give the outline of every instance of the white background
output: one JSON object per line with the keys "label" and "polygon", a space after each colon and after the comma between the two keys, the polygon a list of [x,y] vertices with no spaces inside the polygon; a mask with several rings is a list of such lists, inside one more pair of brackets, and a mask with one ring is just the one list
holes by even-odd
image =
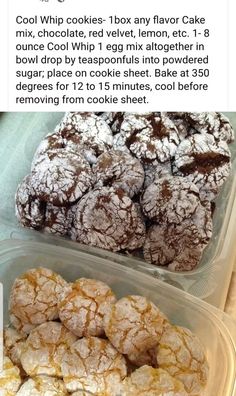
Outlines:
{"label": "white background", "polygon": [[[182,110],[205,111],[236,111],[236,85],[235,72],[236,68],[235,53],[235,43],[236,39],[235,26],[236,5],[234,0],[223,1],[199,0],[195,2],[187,0],[166,0],[162,2],[156,2],[148,0],[144,2],[130,2],[122,0],[115,2],[104,0],[87,0],[83,2],[76,0],[66,0],[61,3],[56,0],[50,0],[46,2],[39,0],[10,0],[1,2],[1,11],[0,32],[1,36],[0,89],[0,111],[46,111],[85,110],[123,110],[130,111],[165,110],[178,111]],[[146,106],[142,105],[125,105],[122,109],[120,105],[103,106],[85,105],[78,109],[70,105],[59,108],[47,105],[15,105],[14,92],[16,81],[14,77],[15,69],[14,63],[15,59],[15,19],[17,15],[32,16],[37,14],[44,15],[50,14],[64,17],[73,15],[78,16],[89,15],[105,17],[109,15],[136,16],[149,16],[156,14],[163,16],[178,16],[182,14],[191,15],[201,15],[208,20],[211,32],[211,47],[209,54],[213,65],[209,84],[211,89],[207,92],[165,92],[155,93],[150,104]]]}

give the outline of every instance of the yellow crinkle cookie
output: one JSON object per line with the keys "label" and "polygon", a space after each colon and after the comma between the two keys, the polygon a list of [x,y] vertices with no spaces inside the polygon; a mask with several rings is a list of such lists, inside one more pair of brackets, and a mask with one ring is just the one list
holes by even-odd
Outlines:
{"label": "yellow crinkle cookie", "polygon": [[204,349],[196,335],[195,335],[189,330],[185,328],[177,326],[171,326],[166,329],[161,338],[157,351],[157,360],[158,366],[166,370],[170,374],[183,383],[188,394],[192,396],[201,396],[203,389],[206,385],[208,373],[208,365],[204,351]]}
{"label": "yellow crinkle cookie", "polygon": [[0,396],[15,396],[20,386],[22,381],[21,380],[19,368],[13,365],[12,361],[7,357],[5,356],[3,359],[3,369],[0,373]]}
{"label": "yellow crinkle cookie", "polygon": [[21,363],[24,369],[29,376],[44,375],[59,377],[61,377],[61,361],[68,348],[78,339],[60,323],[56,322],[46,322],[32,330],[27,340],[26,340],[24,349],[21,355]]}
{"label": "yellow crinkle cookie", "polygon": [[146,298],[141,296],[131,296],[131,295],[121,299],[108,310],[104,317],[104,326],[106,335],[110,341],[120,353],[127,354],[136,354],[152,348],[157,344],[163,332],[167,319],[153,303]]}
{"label": "yellow crinkle cookie", "polygon": [[69,392],[88,391],[97,395],[103,392],[105,394],[120,389],[123,380],[127,374],[127,368],[125,359],[111,344],[108,340],[103,339],[96,337],[86,337],[88,338],[83,338],[74,343],[70,349],[65,355],[62,361],[62,369],[63,379]]}
{"label": "yellow crinkle cookie", "polygon": [[65,385],[62,380],[60,380],[56,378],[45,376],[36,376],[36,377],[28,379],[21,387],[17,393],[16,396],[68,396],[68,394]]}
{"label": "yellow crinkle cookie", "polygon": [[122,396],[187,396],[187,394],[182,383],[174,378],[164,370],[160,369],[156,369],[146,365],[136,370],[128,377],[123,382],[124,386]]}
{"label": "yellow crinkle cookie", "polygon": [[53,320],[58,318],[58,307],[57,309],[58,298],[63,289],[68,283],[59,275],[48,269],[40,267],[41,268],[32,269],[15,279],[14,283],[11,290],[9,305],[9,312],[12,325],[19,331],[29,333],[34,327],[47,321]]}
{"label": "yellow crinkle cookie", "polygon": [[88,336],[100,336],[104,334],[103,321],[103,317],[109,306],[117,301],[114,294],[108,285],[98,280],[92,279],[81,278],[67,288],[64,292],[59,304],[59,317],[63,324],[71,331],[79,337]]}

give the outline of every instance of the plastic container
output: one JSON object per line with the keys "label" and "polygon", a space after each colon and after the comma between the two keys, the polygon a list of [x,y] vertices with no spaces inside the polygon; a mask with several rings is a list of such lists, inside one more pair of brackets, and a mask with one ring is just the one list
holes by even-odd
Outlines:
{"label": "plastic container", "polygon": [[173,323],[187,327],[197,334],[205,347],[210,368],[208,384],[206,390],[205,396],[232,396],[236,394],[236,344],[228,329],[230,326],[232,335],[236,336],[236,328],[234,323],[224,314],[220,311],[186,293],[149,276],[101,258],[86,253],[51,245],[27,241],[9,240],[0,243],[0,278],[4,288],[4,322],[8,324],[8,314],[7,309],[10,289],[15,278],[20,274],[28,269],[42,265],[56,271],[69,281],[74,280],[79,277],[92,277],[108,283],[119,297],[129,294],[138,294],[148,297],[164,312]]}
{"label": "plastic container", "polygon": [[[143,260],[111,253],[100,249],[83,246],[73,242],[68,242],[62,238],[56,238],[37,232],[26,230],[19,226],[15,217],[14,198],[17,185],[29,171],[33,155],[41,139],[49,132],[53,130],[62,117],[62,113],[5,113],[0,120],[0,159],[1,163],[0,186],[0,239],[6,239],[12,236],[20,238],[27,238],[55,243],[77,249],[88,251],[99,257],[109,257],[111,260],[147,273],[194,295],[220,308],[224,307],[236,253],[236,167],[236,143],[230,146],[234,160],[231,175],[225,184],[218,199],[214,219],[214,232],[211,241],[205,250],[202,260],[197,268],[189,272],[174,273],[167,269],[148,264]],[[236,113],[227,113],[231,120],[236,130]]]}

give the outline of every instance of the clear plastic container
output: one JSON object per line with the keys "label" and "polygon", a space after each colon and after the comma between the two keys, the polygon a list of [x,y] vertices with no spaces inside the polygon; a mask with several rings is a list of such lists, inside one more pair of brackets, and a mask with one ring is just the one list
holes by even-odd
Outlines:
{"label": "clear plastic container", "polygon": [[[18,226],[14,207],[14,197],[17,185],[29,171],[33,155],[40,141],[47,133],[52,131],[61,118],[63,113],[6,113],[0,117],[0,159],[1,163],[0,186],[0,239],[7,239],[13,235],[19,238],[27,238],[55,243],[59,245],[91,252],[93,254],[100,257],[108,257],[112,260],[132,268],[151,274],[165,282],[171,284],[220,308],[224,307],[235,258],[236,254],[236,149],[236,143],[230,146],[234,160],[231,175],[225,184],[218,198],[214,218],[214,231],[213,236],[197,268],[189,272],[174,273],[167,269],[148,264],[143,260],[111,253],[103,250],[80,245],[76,243],[67,241],[62,238],[55,238],[38,232],[30,231]],[[236,130],[236,113],[227,113]]]}
{"label": "clear plastic container", "polygon": [[4,292],[4,322],[8,324],[8,304],[10,289],[15,278],[24,271],[37,266],[44,266],[56,271],[69,281],[72,281],[79,277],[92,277],[107,282],[119,297],[129,294],[138,294],[148,297],[164,312],[173,323],[188,327],[200,338],[205,348],[210,368],[208,384],[204,396],[236,396],[236,341],[232,336],[236,337],[236,327],[229,317],[215,308],[193,297],[186,293],[147,275],[105,259],[91,255],[87,253],[61,247],[29,241],[9,240],[0,243],[0,280],[3,284]]}

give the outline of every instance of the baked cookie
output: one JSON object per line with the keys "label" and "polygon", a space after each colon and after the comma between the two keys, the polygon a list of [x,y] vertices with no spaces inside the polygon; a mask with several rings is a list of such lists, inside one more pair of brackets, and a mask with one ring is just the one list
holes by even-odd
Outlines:
{"label": "baked cookie", "polygon": [[153,303],[146,298],[141,296],[130,296],[132,295],[122,298],[110,307],[104,317],[104,326],[106,335],[110,341],[119,352],[128,355],[149,350],[157,344],[160,338],[167,321],[166,317],[160,311]]}
{"label": "baked cookie", "polygon": [[25,227],[37,229],[41,229],[43,225],[44,221],[45,209],[45,203],[41,202],[36,196],[32,188],[32,179],[30,174],[24,177],[22,182],[18,185],[15,197],[15,208],[16,216],[19,222]]}
{"label": "baked cookie", "polygon": [[66,113],[60,124],[56,127],[55,132],[59,133],[65,140],[74,140],[75,143],[86,147],[98,156],[109,149],[111,149],[113,144],[113,139],[112,132],[110,128],[104,119],[98,116],[93,113],[83,112],[69,112],[71,113]]}
{"label": "baked cookie", "polygon": [[104,112],[102,113],[96,115],[98,115],[108,124],[114,134],[118,133],[120,130],[121,125],[123,121],[125,113],[123,112]]}
{"label": "baked cookie", "polygon": [[69,233],[71,228],[74,214],[74,206],[69,206],[61,207],[55,206],[49,203],[46,206],[45,216],[44,227],[44,231],[47,232],[57,235],[65,236]]}
{"label": "baked cookie", "polygon": [[93,169],[97,186],[111,186],[115,188],[120,188],[127,193],[127,195],[131,198],[139,192],[142,187],[144,180],[144,172],[143,167],[138,159],[134,158],[131,154],[124,152],[116,150],[111,150],[100,155],[97,162]]}
{"label": "baked cookie", "polygon": [[50,377],[43,375],[39,375],[41,376],[36,376],[32,378],[29,378],[21,387],[15,396],[68,396],[68,394],[65,385],[62,380],[57,379],[57,378]]}
{"label": "baked cookie", "polygon": [[116,298],[110,287],[103,282],[93,279],[80,278],[65,289],[63,295],[58,304],[59,313],[59,317],[64,326],[79,337],[88,336],[100,336],[104,335],[103,320],[103,316],[110,305],[116,302]]}
{"label": "baked cookie", "polygon": [[178,147],[175,154],[173,170],[174,174],[186,177],[190,181],[196,184],[199,189],[201,198],[203,200],[214,200],[220,188],[223,184],[229,175],[231,167],[230,159],[231,155],[226,142],[222,141],[216,141],[212,135],[208,134],[196,134],[183,140]]}
{"label": "baked cookie", "polygon": [[166,371],[160,368],[157,369],[146,365],[136,370],[128,377],[123,381],[123,395],[128,396],[186,396],[188,395],[184,388],[183,384],[178,380],[173,377]]}
{"label": "baked cookie", "polygon": [[186,113],[185,117],[186,117],[188,124],[192,126],[191,134],[194,130],[201,133],[207,133],[212,135],[217,141],[222,140],[228,143],[232,143],[234,140],[234,132],[229,120],[226,116],[221,113],[217,112],[204,112],[200,113]]}
{"label": "baked cookie", "polygon": [[40,201],[47,202],[57,206],[63,206],[74,203],[80,199],[84,193],[93,186],[93,175],[89,164],[83,157],[76,154],[74,152],[66,151],[62,149],[54,150],[47,151],[32,171],[31,183],[33,191]]}
{"label": "baked cookie", "polygon": [[36,326],[47,321],[53,320],[58,318],[58,309],[57,305],[59,296],[62,292],[63,288],[67,286],[67,282],[59,275],[48,269],[40,267],[28,271],[15,279],[11,290],[9,302],[9,308],[10,320],[12,324],[18,331],[28,333]]}
{"label": "baked cookie", "polygon": [[146,238],[143,249],[144,256],[145,260],[154,265],[168,266],[169,269],[177,271],[188,271],[193,269],[200,261],[204,247],[206,246],[210,239],[212,234],[212,223],[210,205],[204,206],[200,203],[191,218],[185,220],[178,224],[156,224],[151,226],[147,232]]}
{"label": "baked cookie", "polygon": [[134,156],[142,160],[142,162],[152,162],[154,161],[165,162],[171,159],[174,155],[177,147],[180,142],[180,138],[177,129],[172,121],[165,114],[157,115],[156,113],[136,114],[129,113],[125,115],[124,120],[121,126],[120,135],[117,135],[116,144],[117,148],[126,146]]}
{"label": "baked cookie", "polygon": [[13,364],[11,360],[8,357],[4,356],[3,359],[3,367],[1,371],[0,372],[0,395],[3,396],[14,396],[18,390],[21,384],[22,380],[21,380],[19,368]]}
{"label": "baked cookie", "polygon": [[144,189],[146,188],[156,180],[157,180],[165,176],[171,176],[172,174],[171,163],[169,160],[168,162],[155,164],[157,163],[150,163],[144,164],[144,183],[143,187]]}
{"label": "baked cookie", "polygon": [[151,220],[161,223],[172,223],[179,224],[184,220],[191,217],[200,203],[199,191],[196,185],[182,177],[165,176],[161,178],[156,178],[154,182],[147,187],[141,197],[140,202],[145,216]]}
{"label": "baked cookie", "polygon": [[50,321],[40,325],[31,331],[25,343],[25,347],[21,354],[21,364],[27,374],[32,377],[39,375],[46,375],[54,377],[62,377],[61,364],[63,358],[68,349],[77,339],[77,337],[64,327],[61,323]]}
{"label": "baked cookie", "polygon": [[157,362],[159,367],[167,371],[172,376],[183,383],[187,394],[191,396],[197,396],[202,394],[207,381],[208,373],[209,369],[205,354],[204,349],[196,335],[195,335],[188,329],[178,326],[170,326],[164,331],[157,348]]}
{"label": "baked cookie", "polygon": [[13,364],[17,366],[19,368],[21,377],[27,376],[26,375],[26,374],[21,366],[20,357],[26,341],[27,335],[23,333],[20,333],[16,330],[10,327],[5,327],[4,332],[4,350],[7,357],[9,357]]}
{"label": "baked cookie", "polygon": [[[113,251],[117,251],[131,248],[134,249],[142,246],[145,236],[145,225],[135,205],[123,190],[106,187],[102,187],[94,190],[85,195],[78,203],[76,209],[76,213],[74,219],[72,233],[72,239],[86,244],[95,246]],[[136,247],[134,242],[137,242]],[[132,239],[132,245],[130,242]]]}
{"label": "baked cookie", "polygon": [[103,339],[96,337],[86,337],[88,338],[83,338],[74,343],[64,356],[61,364],[63,379],[67,389],[70,392],[75,392],[81,390],[90,392],[93,394],[114,395],[113,391],[118,391],[123,379],[127,376],[127,368],[125,359],[111,344],[108,340]]}

